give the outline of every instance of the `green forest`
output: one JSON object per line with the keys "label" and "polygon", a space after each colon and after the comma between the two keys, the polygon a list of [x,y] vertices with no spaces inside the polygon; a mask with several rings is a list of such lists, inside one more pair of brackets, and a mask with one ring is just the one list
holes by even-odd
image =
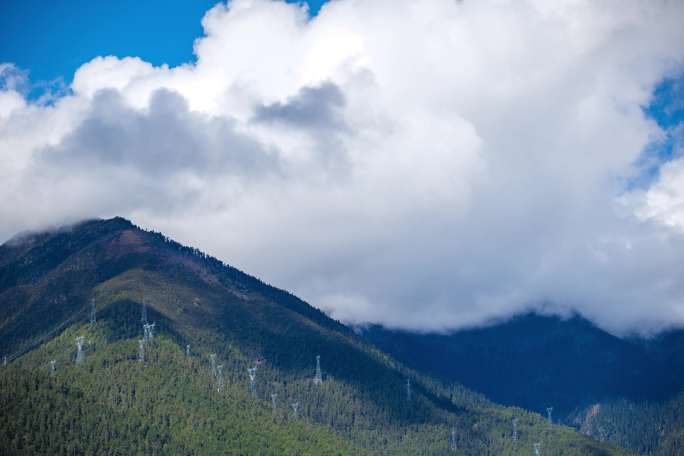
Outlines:
{"label": "green forest", "polygon": [[[329,455],[346,454],[529,454],[534,442],[543,442],[544,454],[620,454],[597,449],[568,428],[547,425],[542,417],[513,409],[503,409],[470,392],[455,388],[449,391],[414,376],[414,394],[408,399],[403,383],[388,388],[379,405],[374,393],[361,394],[345,382],[326,375],[322,385],[315,384],[310,377],[285,376],[263,363],[257,367],[257,396],[251,395],[243,357],[238,354],[219,359],[226,368],[221,389],[208,352],[191,350],[190,356],[168,335],[158,334],[144,344],[144,361],[140,360],[139,338],[113,340],[104,323],[78,325],[1,370],[2,389],[2,454],[199,454]],[[76,335],[85,336],[84,360],[76,365]],[[439,408],[423,396],[450,401]],[[517,418],[518,441],[512,439],[512,419]],[[277,393],[275,409],[270,393]],[[299,403],[296,416],[291,404]],[[387,407],[396,409],[388,414]]]}
{"label": "green forest", "polygon": [[574,422],[584,433],[604,442],[625,448],[631,449],[642,454],[657,456],[679,456],[684,454],[684,391],[673,398],[663,402],[635,402],[624,399],[617,399],[594,404],[574,414]]}

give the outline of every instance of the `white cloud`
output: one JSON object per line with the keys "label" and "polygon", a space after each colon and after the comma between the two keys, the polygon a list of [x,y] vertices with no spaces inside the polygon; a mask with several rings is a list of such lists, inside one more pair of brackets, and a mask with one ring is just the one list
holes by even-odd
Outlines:
{"label": "white cloud", "polygon": [[0,91],[0,118],[7,118],[15,110],[25,107],[26,103],[23,96],[20,92],[22,87],[26,82],[26,74],[18,70],[13,64],[5,63],[0,63],[0,86],[3,90]]}
{"label": "white cloud", "polygon": [[684,157],[684,124],[680,124],[672,129],[670,134],[672,154],[675,158],[661,166],[658,177],[648,189],[642,192],[635,192],[631,195],[633,204],[637,206],[637,215],[643,220],[653,220],[659,223],[684,232]]}
{"label": "white cloud", "polygon": [[675,161],[664,168],[661,179],[644,193],[624,195],[625,182],[639,171],[634,164],[644,149],[663,134],[642,112],[659,81],[684,69],[684,3],[672,1],[566,1],[340,0],[329,2],[313,20],[298,6],[264,0],[238,0],[209,10],[203,21],[206,35],[194,43],[198,63],[174,68],[155,67],[137,58],[99,57],[83,65],[75,75],[71,93],[47,108],[30,104],[10,89],[0,92],[0,175],[8,182],[0,190],[3,199],[1,236],[8,237],[18,230],[89,216],[123,215],[198,247],[297,294],[345,320],[423,329],[441,329],[473,325],[538,305],[558,311],[577,310],[612,331],[647,330],[684,322],[684,242],[681,210],[682,166]]}

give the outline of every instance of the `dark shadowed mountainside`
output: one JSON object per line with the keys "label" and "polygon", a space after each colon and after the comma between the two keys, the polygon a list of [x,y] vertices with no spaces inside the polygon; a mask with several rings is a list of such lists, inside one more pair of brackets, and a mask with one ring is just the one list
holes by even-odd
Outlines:
{"label": "dark shadowed mountainside", "polygon": [[555,316],[524,314],[488,327],[464,330],[448,334],[422,334],[388,330],[374,325],[363,332],[367,339],[406,365],[449,381],[455,381],[480,392],[500,403],[514,405],[541,412],[551,405],[561,417],[581,405],[609,398],[662,401],[676,395],[684,385],[684,331],[671,331],[649,340],[634,338],[618,338],[598,328],[579,315],[565,319]]}
{"label": "dark shadowed mountainside", "polygon": [[493,401],[542,413],[552,406],[554,419],[573,425],[598,439],[648,454],[675,454],[684,432],[684,414],[673,413],[681,404],[684,385],[684,330],[671,330],[649,339],[634,337],[618,338],[602,330],[580,316],[565,318],[530,313],[488,327],[463,330],[448,334],[419,334],[373,326],[362,331],[365,338],[407,366],[449,382],[457,382],[482,393]]}

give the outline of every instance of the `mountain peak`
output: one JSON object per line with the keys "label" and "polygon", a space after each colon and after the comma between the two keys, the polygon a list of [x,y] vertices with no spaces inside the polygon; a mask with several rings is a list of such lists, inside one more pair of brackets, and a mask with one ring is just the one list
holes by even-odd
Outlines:
{"label": "mountain peak", "polygon": [[95,223],[100,223],[105,224],[110,226],[124,229],[128,228],[132,228],[141,229],[132,223],[132,221],[121,216],[117,216],[107,219],[92,219],[91,221]]}

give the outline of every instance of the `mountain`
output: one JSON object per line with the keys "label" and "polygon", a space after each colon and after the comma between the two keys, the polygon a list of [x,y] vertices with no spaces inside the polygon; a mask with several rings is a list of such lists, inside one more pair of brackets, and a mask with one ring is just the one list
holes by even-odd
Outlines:
{"label": "mountain", "polygon": [[[386,329],[376,325],[362,331],[366,339],[409,367],[427,373],[448,382],[457,382],[482,393],[496,402],[543,413],[550,406],[556,419],[579,428],[598,439],[648,454],[656,454],[660,445],[667,446],[666,440],[684,432],[684,417],[667,412],[681,406],[684,386],[684,330],[671,330],[649,339],[634,337],[618,338],[602,330],[578,315],[567,318],[529,313],[486,327],[462,330],[447,334],[422,334]],[[657,420],[652,419],[655,412],[663,417]]]}
{"label": "mountain", "polygon": [[580,406],[611,398],[625,398],[637,401],[663,401],[677,394],[684,386],[684,331],[670,331],[651,339],[614,337],[578,315],[566,318],[528,313],[491,326],[458,331],[448,334],[425,334],[388,330],[379,326],[370,327],[362,333],[371,342],[408,366],[431,374],[448,381],[455,381],[483,393],[494,401],[541,412],[552,405],[558,416],[563,416]]}
{"label": "mountain", "polygon": [[[633,338],[629,341],[645,349],[655,367],[648,373],[654,380],[654,388],[639,395],[646,396],[647,400],[636,398],[612,398],[604,399],[574,412],[570,417],[571,422],[580,428],[583,433],[607,442],[637,451],[642,454],[665,456],[681,456],[684,451],[684,391],[681,386],[684,378],[684,330],[668,330],[651,339]],[[679,393],[671,397],[671,391],[679,390]],[[657,400],[647,399],[655,396]]]}
{"label": "mountain", "polygon": [[[499,406],[460,385],[438,381],[405,367],[341,324],[291,294],[268,285],[193,248],[182,246],[161,234],[140,229],[123,218],[89,221],[49,232],[22,234],[0,246],[0,352],[6,353],[8,364],[0,369],[0,454],[70,454],[411,455],[528,455],[539,442],[544,454],[583,455],[621,455],[629,453],[575,432],[571,427],[548,424],[540,414]],[[321,376],[316,375],[316,356],[320,356]]]}

